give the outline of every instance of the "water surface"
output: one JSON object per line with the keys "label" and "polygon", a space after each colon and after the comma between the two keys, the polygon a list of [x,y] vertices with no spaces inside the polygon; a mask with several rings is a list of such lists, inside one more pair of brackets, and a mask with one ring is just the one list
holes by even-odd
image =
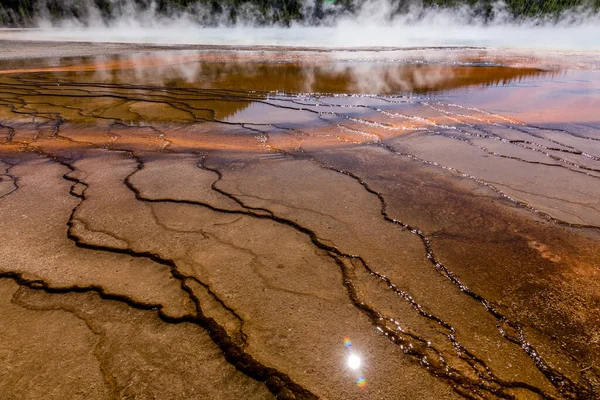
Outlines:
{"label": "water surface", "polygon": [[[15,397],[72,396],[77,386],[90,398],[133,396],[188,398],[407,398],[596,398],[599,394],[600,255],[600,162],[599,77],[589,54],[580,64],[476,49],[348,52],[205,50],[160,50],[74,58],[14,59],[0,62],[0,232],[5,232],[0,250],[0,314],[17,328],[2,331],[1,391]],[[39,386],[30,385],[33,359],[51,379]],[[40,324],[50,328],[48,336],[39,336]]]}

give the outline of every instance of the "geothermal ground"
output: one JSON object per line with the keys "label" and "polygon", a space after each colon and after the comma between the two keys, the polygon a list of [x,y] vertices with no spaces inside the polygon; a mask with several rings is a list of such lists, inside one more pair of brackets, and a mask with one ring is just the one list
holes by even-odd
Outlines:
{"label": "geothermal ground", "polygon": [[380,51],[327,51],[267,48],[172,47],[0,41],[0,399],[363,399],[600,399],[600,56],[595,53],[530,53],[478,48],[419,49]]}

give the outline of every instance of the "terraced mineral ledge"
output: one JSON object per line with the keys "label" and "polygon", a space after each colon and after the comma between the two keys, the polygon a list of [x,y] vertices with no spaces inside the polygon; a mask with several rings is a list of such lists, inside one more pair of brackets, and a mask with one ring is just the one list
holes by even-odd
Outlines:
{"label": "terraced mineral ledge", "polygon": [[283,399],[600,399],[600,79],[593,54],[580,62],[472,49],[348,52],[147,49],[124,45],[92,57],[41,57],[35,43],[1,42],[5,52],[18,55],[0,62],[0,393],[1,399],[257,399],[277,397]]}

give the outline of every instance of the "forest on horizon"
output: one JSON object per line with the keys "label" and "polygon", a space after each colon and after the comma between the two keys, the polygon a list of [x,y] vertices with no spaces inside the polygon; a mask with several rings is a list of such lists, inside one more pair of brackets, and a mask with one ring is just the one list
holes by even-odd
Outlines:
{"label": "forest on horizon", "polygon": [[[75,19],[85,25],[92,16],[103,23],[108,24],[113,20],[128,13],[150,11],[155,15],[168,17],[179,16],[185,13],[193,17],[198,24],[208,26],[222,24],[231,24],[250,19],[254,25],[289,25],[293,22],[300,22],[312,25],[321,25],[340,16],[355,14],[367,0],[65,0],[3,0],[0,4],[0,26],[9,27],[35,27],[40,19],[56,23],[66,19]],[[510,17],[516,21],[531,18],[541,18],[547,20],[557,20],[567,12],[585,12],[597,13],[600,8],[600,0],[502,0],[504,8]],[[468,7],[474,18],[484,22],[494,20],[498,0],[384,0],[389,2],[393,15],[416,11],[424,15],[431,9],[439,8]]]}

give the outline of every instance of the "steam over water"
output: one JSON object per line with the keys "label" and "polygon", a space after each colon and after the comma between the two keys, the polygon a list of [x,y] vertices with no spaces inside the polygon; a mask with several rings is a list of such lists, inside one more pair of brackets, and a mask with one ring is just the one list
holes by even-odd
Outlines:
{"label": "steam over water", "polygon": [[[271,26],[265,28],[260,22],[260,11],[248,8],[238,12],[237,24],[233,25],[224,17],[218,17],[199,7],[191,8],[184,12],[169,11],[168,16],[158,13],[154,7],[142,9],[130,2],[115,16],[108,20],[102,18],[100,11],[90,6],[86,15],[78,18],[53,19],[41,12],[37,18],[37,30],[0,32],[0,38],[33,40],[146,43],[245,46],[276,46],[322,48],[456,46],[475,46],[550,49],[600,50],[600,15],[587,9],[573,9],[551,17],[515,19],[502,2],[496,2],[489,19],[484,21],[478,13],[466,6],[444,9],[431,9],[415,8],[398,15],[389,0],[367,0],[353,15],[341,13],[316,21],[309,18],[315,5],[308,0],[304,3],[306,22],[292,22],[292,27]],[[202,26],[207,21],[211,22],[211,28]]]}
{"label": "steam over water", "polygon": [[588,24],[573,26],[553,27],[549,26],[535,27],[494,25],[486,27],[482,26],[457,26],[436,24],[434,30],[429,23],[383,26],[368,26],[361,29],[360,35],[355,34],[357,27],[352,22],[334,27],[300,27],[282,28],[278,27],[260,28],[237,27],[205,28],[190,26],[178,28],[165,26],[148,29],[136,24],[125,24],[108,27],[74,28],[49,28],[49,29],[0,33],[0,38],[31,40],[137,43],[218,45],[235,46],[273,46],[323,48],[455,46],[473,46],[552,49],[600,50],[600,25]]}

